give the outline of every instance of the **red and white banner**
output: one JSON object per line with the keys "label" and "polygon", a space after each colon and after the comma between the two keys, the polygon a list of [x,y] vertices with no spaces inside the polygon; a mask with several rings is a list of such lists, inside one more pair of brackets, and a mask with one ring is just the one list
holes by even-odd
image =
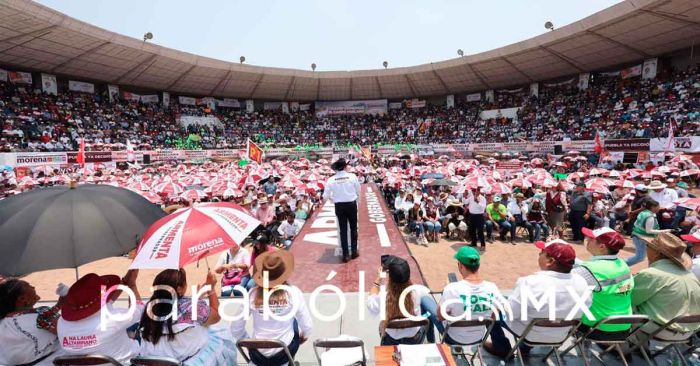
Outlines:
{"label": "red and white banner", "polygon": [[31,73],[28,72],[10,71],[6,74],[10,82],[14,84],[32,84],[33,79]]}
{"label": "red and white banner", "polygon": [[405,104],[407,108],[424,108],[426,105],[427,104],[425,100],[413,99],[405,101]]}
{"label": "red and white banner", "polygon": [[90,83],[70,80],[69,83],[69,90],[79,92],[94,94],[95,90],[94,89],[94,84]]}
{"label": "red and white banner", "polygon": [[263,151],[260,147],[249,139],[247,141],[247,156],[249,160],[251,160],[255,161],[260,164],[261,162],[262,164],[263,156],[264,152]]}
{"label": "red and white banner", "polygon": [[642,65],[638,65],[623,69],[620,72],[622,80],[623,79],[632,78],[630,77],[640,76],[642,73]]}
{"label": "red and white banner", "polygon": [[204,203],[178,211],[155,222],[145,233],[130,269],[179,269],[206,256],[218,253],[240,244],[261,223],[250,215],[241,207],[234,204],[222,202],[223,203]]}
{"label": "red and white banner", "polygon": [[41,75],[42,81],[42,91],[48,94],[57,95],[57,83],[56,76],[54,75],[46,74],[42,73]]}
{"label": "red and white banner", "polygon": [[140,101],[141,97],[140,95],[134,93],[128,92],[123,92],[123,97],[125,100],[137,102]]}

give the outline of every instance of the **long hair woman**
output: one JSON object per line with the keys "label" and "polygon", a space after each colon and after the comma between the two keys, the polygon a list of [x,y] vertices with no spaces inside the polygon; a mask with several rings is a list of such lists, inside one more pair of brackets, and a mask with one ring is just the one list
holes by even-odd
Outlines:
{"label": "long hair woman", "polygon": [[[172,357],[186,365],[228,365],[236,362],[236,348],[226,328],[211,327],[221,319],[218,310],[219,303],[215,288],[216,278],[213,273],[208,272],[205,282],[200,286],[209,285],[213,287],[208,294],[209,304],[203,300],[193,303],[191,298],[185,296],[187,289],[187,278],[185,270],[168,269],[159,273],[153,281],[154,292],[141,318],[140,326],[142,339],[140,355],[147,356]],[[176,321],[170,314],[177,312]],[[193,315],[196,310],[196,321]]]}
{"label": "long hair woman", "polygon": [[[394,256],[383,257],[381,268],[367,299],[367,308],[373,316],[381,315],[381,308],[380,289],[386,276],[386,294],[385,319],[380,320],[380,327],[381,345],[416,344],[421,344],[426,333],[419,327],[415,327],[403,329],[387,329],[387,324],[392,320],[405,318],[410,314],[402,315],[400,304],[400,296],[412,283],[410,279],[410,267],[404,259]],[[420,295],[413,291],[404,296],[404,309],[412,315],[417,316],[421,315],[420,302]]]}

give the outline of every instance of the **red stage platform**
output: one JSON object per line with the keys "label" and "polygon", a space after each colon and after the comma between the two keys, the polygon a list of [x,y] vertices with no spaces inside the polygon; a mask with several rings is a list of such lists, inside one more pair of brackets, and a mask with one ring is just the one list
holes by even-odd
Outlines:
{"label": "red stage platform", "polygon": [[364,291],[368,291],[376,277],[380,264],[380,257],[384,254],[392,254],[408,260],[411,268],[411,276],[413,284],[424,284],[415,261],[410,255],[408,248],[382,197],[378,188],[373,184],[366,184],[362,186],[358,215],[358,246],[360,257],[347,263],[342,263],[342,256],[339,241],[337,220],[332,202],[327,202],[310,217],[295,240],[291,249],[295,257],[295,272],[290,282],[307,293],[324,284],[335,285],[345,292],[358,292],[360,271],[365,271]]}

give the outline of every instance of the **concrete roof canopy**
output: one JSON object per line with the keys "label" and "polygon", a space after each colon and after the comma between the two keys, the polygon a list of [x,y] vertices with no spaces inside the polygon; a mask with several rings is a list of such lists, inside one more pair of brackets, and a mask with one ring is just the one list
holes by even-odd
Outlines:
{"label": "concrete roof canopy", "polygon": [[686,48],[700,40],[700,0],[627,0],[574,23],[526,40],[493,50],[448,60],[409,67],[370,70],[314,72],[303,70],[257,66],[217,60],[148,43],[96,27],[34,2],[23,0],[0,0],[0,64],[101,82],[191,95],[293,101],[411,98],[464,93],[509,87],[599,70]]}

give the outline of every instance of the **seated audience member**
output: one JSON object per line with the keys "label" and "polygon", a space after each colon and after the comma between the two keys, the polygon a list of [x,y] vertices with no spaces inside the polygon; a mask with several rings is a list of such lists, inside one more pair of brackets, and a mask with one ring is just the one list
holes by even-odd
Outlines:
{"label": "seated audience member", "polygon": [[[593,255],[590,259],[582,264],[580,268],[575,268],[575,273],[581,273],[587,280],[589,285],[594,287],[592,298],[592,303],[589,309],[594,318],[589,318],[584,313],[579,331],[584,333],[594,326],[598,321],[610,316],[623,316],[632,315],[631,296],[634,283],[629,266],[618,255],[619,251],[625,246],[625,240],[622,235],[608,227],[604,227],[596,230],[585,228],[581,231],[586,238],[585,245],[587,251]],[[591,338],[603,340],[626,338],[631,325],[627,324],[605,324],[591,334]]]}
{"label": "seated audience member", "polygon": [[[457,268],[462,279],[460,281],[448,284],[443,290],[440,307],[430,296],[422,296],[421,301],[421,308],[431,321],[432,325],[428,335],[428,342],[434,342],[432,326],[436,327],[440,333],[444,335],[444,342],[452,345],[469,344],[481,339],[486,331],[485,327],[462,327],[450,328],[446,335],[444,329],[453,319],[464,320],[474,320],[480,317],[490,317],[494,309],[498,309],[499,304],[503,305],[504,299],[495,283],[483,280],[479,273],[480,263],[480,255],[477,249],[469,246],[462,246],[453,257],[457,260]],[[439,311],[444,307],[446,313]]]}
{"label": "seated audience member", "polygon": [[[15,278],[0,279],[0,349],[0,365],[34,365],[47,366],[51,365],[54,358],[63,354],[56,333],[57,320],[60,316],[59,311],[65,297],[60,297],[55,306],[51,307],[34,307],[40,298],[37,294],[35,288],[25,281]],[[57,294],[64,296],[67,289],[62,283],[57,289]]]}
{"label": "seated audience member", "polygon": [[236,244],[228,250],[224,252],[220,255],[217,263],[214,272],[218,274],[223,274],[221,281],[221,297],[232,296],[239,296],[243,295],[232,287],[239,286],[245,289],[252,280],[249,273],[249,269],[251,261],[250,255],[246,249]]}
{"label": "seated audience member", "polygon": [[304,191],[301,194],[300,200],[297,202],[295,214],[295,218],[303,222],[307,219],[314,205],[309,201],[308,196]]}
{"label": "seated audience member", "polygon": [[[408,317],[401,313],[399,302],[399,297],[404,290],[413,284],[410,279],[410,268],[405,259],[390,255],[382,258],[381,267],[367,299],[367,306],[369,313],[376,317],[382,313],[381,308],[382,303],[380,295],[380,287],[385,285],[386,291],[385,309],[386,320],[380,321],[380,327],[381,345],[416,344],[422,343],[426,332],[421,332],[419,327],[400,329],[386,329],[387,324],[391,321]],[[417,316],[421,315],[420,302],[421,295],[413,291],[404,298],[404,305],[410,316]],[[386,277],[386,285],[382,284]]]}
{"label": "seated audience member", "polygon": [[[485,223],[486,225],[487,235],[492,241],[493,237],[493,230],[494,226],[499,232],[499,240],[504,241],[506,240],[506,234],[511,232],[512,223],[508,219],[508,212],[506,206],[501,203],[502,199],[501,195],[495,195],[493,198],[493,202],[488,204],[486,207],[486,216],[487,220]],[[514,244],[514,237],[511,237],[510,241]]]}
{"label": "seated audience member", "polygon": [[[216,278],[212,271],[208,273],[205,281],[200,287],[209,285],[213,288],[204,296],[208,299],[209,303],[200,298],[197,303],[193,303],[192,298],[184,296],[187,291],[188,285],[186,273],[184,269],[176,270],[170,269],[160,272],[153,281],[153,287],[160,286],[167,287],[155,290],[146,307],[151,309],[152,315],[145,311],[140,319],[141,339],[140,356],[153,356],[174,358],[186,365],[229,365],[236,362],[236,349],[227,328],[215,329],[211,326],[219,322],[220,318],[218,311],[219,303],[216,291]],[[176,321],[171,315],[175,310],[177,314]],[[196,321],[193,314],[196,310]],[[174,291],[175,299],[170,291]],[[176,309],[172,309],[175,301]]]}
{"label": "seated audience member", "polygon": [[[686,245],[681,239],[670,233],[661,233],[648,243],[647,256],[649,267],[642,270],[634,276],[634,288],[632,292],[632,303],[635,314],[647,315],[653,322],[646,325],[641,330],[647,334],[655,331],[659,325],[664,324],[680,315],[700,314],[700,282],[690,270],[692,266],[692,259],[685,253]],[[700,327],[700,323],[692,325],[686,324],[682,325],[676,324],[672,325],[669,331],[663,331],[657,336],[664,339],[686,338],[689,334],[694,333]]]}
{"label": "seated audience member", "polygon": [[[108,291],[114,286],[122,284],[128,287],[135,295],[136,301],[140,301],[139,293],[135,284],[138,270],[130,270],[122,280],[116,275],[100,276],[94,273],[86,274],[70,287],[61,309],[61,317],[58,322],[57,328],[59,341],[64,351],[70,355],[93,354],[100,354],[111,357],[122,363],[126,363],[133,357],[138,355],[140,346],[138,341],[129,337],[127,330],[139,322],[144,308],[139,304],[128,304],[135,307],[131,317],[124,319],[129,309],[113,305],[115,301],[119,296],[121,291],[113,291],[106,300],[103,308],[101,298],[101,286],[105,286]],[[115,316],[108,316],[102,321],[101,311],[107,311]]]}
{"label": "seated audience member", "polygon": [[255,218],[262,223],[261,224],[265,230],[269,232],[268,228],[274,223],[276,215],[275,214],[275,210],[273,206],[268,203],[268,198],[264,196],[258,200],[259,206],[255,213]]}
{"label": "seated audience member", "polygon": [[289,213],[284,221],[278,226],[277,231],[279,235],[283,245],[285,249],[289,249],[291,246],[294,239],[298,233],[301,229],[300,225],[296,222],[295,217],[293,213]]}
{"label": "seated audience member", "polygon": [[442,227],[440,220],[440,213],[438,208],[435,203],[433,198],[429,196],[425,209],[424,224],[426,235],[428,241],[437,242],[439,241],[440,234]]}
{"label": "seated audience member", "polygon": [[[250,291],[250,313],[243,319],[252,319],[252,332],[250,338],[261,339],[274,339],[284,342],[293,356],[297,353],[299,346],[307,340],[312,330],[312,319],[307,307],[300,289],[286,282],[294,272],[294,258],[291,252],[282,250],[277,250],[272,252],[265,252],[255,259],[253,279],[257,286]],[[282,349],[265,349],[263,350],[249,350],[252,362],[257,365],[280,366],[286,364],[288,360],[286,355]],[[232,334],[235,339],[249,338],[246,329],[246,321],[237,321],[232,323]],[[269,303],[265,304],[264,290],[268,291]],[[268,282],[264,283],[264,275],[267,275]]]}
{"label": "seated audience member", "polygon": [[267,235],[262,234],[255,239],[252,244],[252,250],[250,256],[250,263],[249,274],[251,278],[245,288],[249,290],[256,286],[256,282],[252,280],[254,272],[254,266],[256,262],[257,257],[262,254],[268,252],[274,251],[277,249],[273,246],[269,245],[270,240]]}
{"label": "seated audience member", "polygon": [[[582,277],[572,272],[576,254],[572,246],[561,239],[557,239],[546,243],[540,241],[536,243],[536,247],[541,249],[538,259],[538,264],[541,270],[531,275],[519,278],[505,308],[512,311],[512,318],[506,311],[506,319],[500,319],[493,327],[491,333],[491,342],[485,343],[485,349],[491,353],[500,357],[505,357],[513,345],[505,335],[504,328],[516,337],[521,337],[531,321],[537,318],[548,318],[553,313],[556,320],[573,319],[580,319],[584,310],[578,307],[578,298],[573,297],[570,291],[574,292],[581,298],[586,298],[585,306],[591,304],[588,285]],[[571,329],[560,328],[534,327],[527,336],[527,340],[533,342],[558,342],[564,340]],[[555,304],[547,304],[538,307],[529,301],[528,297],[540,299],[550,292],[554,293]],[[529,353],[530,347],[522,345],[520,350],[525,356]],[[526,306],[526,313],[522,313],[523,301]],[[552,313],[550,306],[556,306]],[[572,309],[576,309],[575,313],[571,315]],[[522,293],[527,290],[528,296]]]}
{"label": "seated audience member", "polygon": [[697,231],[693,234],[683,235],[682,238],[692,244],[692,253],[693,257],[692,262],[692,266],[691,270],[700,281],[700,231]]}
{"label": "seated audience member", "polygon": [[533,229],[530,238],[531,241],[538,241],[542,239],[546,240],[549,235],[549,229],[547,225],[546,217],[546,213],[543,209],[541,201],[538,199],[533,199],[532,206],[528,209],[527,216],[527,220]]}
{"label": "seated audience member", "polygon": [[423,219],[425,215],[425,212],[421,206],[421,202],[419,201],[413,202],[413,207],[409,210],[407,215],[408,227],[415,235],[417,244],[426,245],[427,241],[425,240],[424,231]]}
{"label": "seated audience member", "polygon": [[445,220],[442,226],[446,228],[446,238],[450,238],[451,236],[456,235],[460,239],[464,240],[468,229],[464,214],[465,214],[464,205],[461,201],[455,199],[449,200],[445,209]]}
{"label": "seated audience member", "polygon": [[507,202],[508,215],[511,226],[511,238],[515,238],[516,236],[517,227],[524,227],[527,231],[528,237],[532,242],[533,232],[533,226],[526,220],[527,216],[527,207],[524,201],[524,195],[521,193],[516,193],[513,198]]}

